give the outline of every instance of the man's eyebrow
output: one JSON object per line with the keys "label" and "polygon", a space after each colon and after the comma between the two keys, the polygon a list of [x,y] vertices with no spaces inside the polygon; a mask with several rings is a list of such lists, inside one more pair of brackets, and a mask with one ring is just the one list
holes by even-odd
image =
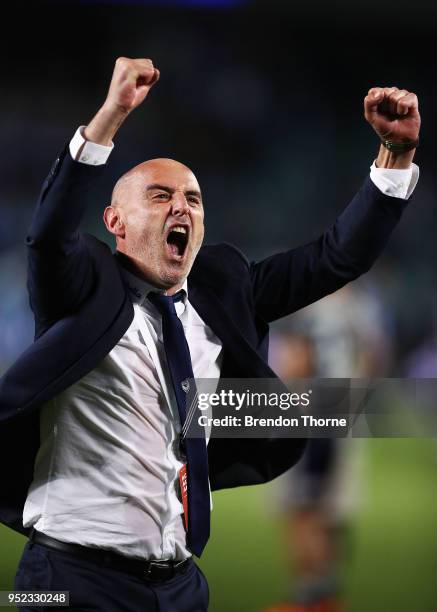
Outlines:
{"label": "man's eyebrow", "polygon": [[[155,184],[150,184],[146,186],[146,191],[156,190],[160,190],[165,191],[171,194],[175,193],[175,189],[171,188],[172,187],[161,185],[162,184],[153,183]],[[201,199],[202,199],[202,195],[200,191],[198,190],[187,190],[186,192],[185,190],[185,195],[190,196],[195,196]]]}
{"label": "man's eyebrow", "polygon": [[201,199],[202,199],[202,196],[200,191],[198,190],[189,190],[185,192],[185,195],[191,196],[195,196]]}
{"label": "man's eyebrow", "polygon": [[146,189],[147,191],[152,190],[161,190],[166,191],[172,194],[175,190],[172,188],[168,186],[164,186],[159,184],[149,184],[151,185],[147,185]]}

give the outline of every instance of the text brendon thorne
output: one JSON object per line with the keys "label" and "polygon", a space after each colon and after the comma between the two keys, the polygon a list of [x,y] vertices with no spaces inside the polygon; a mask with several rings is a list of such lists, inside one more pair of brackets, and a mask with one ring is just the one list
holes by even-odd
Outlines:
{"label": "text brendon thorne", "polygon": [[245,415],[241,417],[227,415],[223,417],[209,417],[206,415],[201,415],[198,420],[200,426],[205,427],[286,427],[339,427],[343,428],[347,426],[347,418],[336,418],[332,417],[326,418],[315,417],[311,415],[301,415],[295,418],[288,418],[281,415],[271,418],[258,418],[251,415]]}

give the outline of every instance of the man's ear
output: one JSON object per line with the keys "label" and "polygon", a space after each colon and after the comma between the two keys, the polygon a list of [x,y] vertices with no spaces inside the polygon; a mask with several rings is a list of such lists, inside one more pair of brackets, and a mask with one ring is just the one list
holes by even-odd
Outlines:
{"label": "man's ear", "polygon": [[110,205],[105,208],[103,215],[105,225],[109,232],[120,238],[125,238],[125,227],[123,222],[120,216],[119,211],[116,207]]}

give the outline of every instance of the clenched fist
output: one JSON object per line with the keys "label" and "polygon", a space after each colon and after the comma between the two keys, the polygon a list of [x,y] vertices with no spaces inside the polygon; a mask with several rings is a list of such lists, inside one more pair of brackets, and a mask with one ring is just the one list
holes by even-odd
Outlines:
{"label": "clenched fist", "polygon": [[152,86],[158,81],[160,74],[158,69],[154,67],[152,60],[148,59],[132,59],[124,57],[119,57],[116,62],[105,104],[106,108],[121,110],[126,113],[129,113],[141,104],[149,92]]}
{"label": "clenched fist", "polygon": [[102,145],[109,146],[118,130],[130,112],[142,103],[152,87],[158,80],[160,76],[159,70],[154,67],[153,62],[149,59],[132,59],[124,57],[119,57],[116,62],[108,92],[105,102],[85,129],[84,135],[87,140]]}
{"label": "clenched fist", "polygon": [[385,88],[376,87],[369,90],[368,94],[364,100],[364,114],[366,119],[374,129],[381,140],[388,140],[395,143],[399,143],[414,142],[418,140],[421,120],[418,108],[418,100],[415,94],[403,89],[399,89],[395,87]]}

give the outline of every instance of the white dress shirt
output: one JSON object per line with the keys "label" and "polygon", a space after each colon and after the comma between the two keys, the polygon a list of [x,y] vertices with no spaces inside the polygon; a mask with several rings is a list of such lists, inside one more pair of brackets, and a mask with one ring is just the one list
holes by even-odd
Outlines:
{"label": "white dress shirt", "polygon": [[[191,554],[187,548],[179,484],[179,471],[183,464],[179,452],[180,421],[163,345],[161,317],[155,308],[145,297],[153,287],[121,268],[133,301],[134,318],[129,328],[118,343],[94,370],[41,408],[41,446],[36,458],[34,478],[29,490],[23,514],[23,524],[62,541],[113,550],[126,556],[143,559],[183,559]],[[190,350],[195,378],[219,379],[222,357],[222,344],[210,328],[203,322],[186,295],[184,301],[174,304],[183,325]],[[391,170],[376,168],[373,163],[370,175],[373,182],[381,191],[394,197],[405,198],[410,196],[418,180],[419,169],[414,165],[409,170]],[[83,138],[81,126],[70,143],[70,155],[79,162],[95,165],[105,164],[112,148],[88,142]]]}
{"label": "white dress shirt", "polygon": [[[133,300],[135,319],[119,342],[95,369],[44,406],[41,411],[41,445],[36,459],[34,477],[24,506],[23,524],[62,541],[113,550],[126,556],[143,559],[183,559],[192,554],[187,550],[179,483],[179,471],[183,464],[179,449],[180,421],[175,397],[166,361],[161,316],[145,296],[153,287],[121,268]],[[222,343],[200,317],[187,298],[174,305],[183,325],[190,351],[194,375],[198,378],[219,378],[222,358]]]}

